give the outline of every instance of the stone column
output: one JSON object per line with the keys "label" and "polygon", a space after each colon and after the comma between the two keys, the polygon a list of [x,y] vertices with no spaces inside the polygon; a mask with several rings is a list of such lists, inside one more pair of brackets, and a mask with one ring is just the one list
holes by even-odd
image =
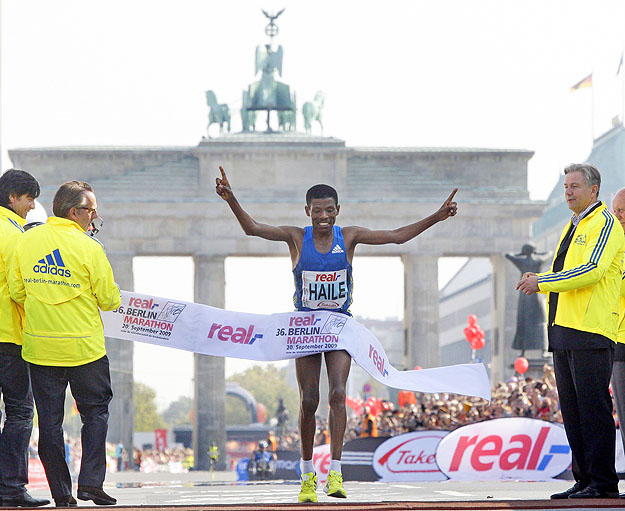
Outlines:
{"label": "stone column", "polygon": [[402,259],[404,265],[405,287],[405,301],[404,324],[405,333],[404,358],[404,365],[406,369],[413,369],[417,364],[425,368],[440,366],[440,354],[438,334],[439,326],[438,256],[427,255],[403,254]]}
{"label": "stone column", "polygon": [[[225,359],[221,357],[194,354],[194,413],[193,446],[196,470],[205,470],[209,468],[208,449],[213,441],[218,446],[220,454],[218,469],[225,469],[226,442],[225,419]],[[224,257],[198,254],[195,257],[195,302],[222,308],[225,306],[225,278]]]}
{"label": "stone column", "polygon": [[[112,443],[116,444],[121,441],[128,453],[129,467],[133,468],[133,438],[134,424],[133,359],[134,345],[132,341],[116,339],[106,337],[106,343],[107,355],[109,359],[113,394],[113,399],[109,406],[110,413],[107,440]],[[113,269],[115,279],[121,290],[130,291],[134,290],[133,269],[133,253],[106,253]]]}
{"label": "stone column", "polygon": [[495,383],[505,380],[514,373],[512,366],[516,357],[512,349],[516,328],[516,317],[519,292],[515,290],[515,285],[518,281],[520,276],[518,269],[506,259],[504,255],[492,255],[490,259],[493,269],[493,298],[494,310],[492,315],[493,319],[493,338],[491,372],[491,382]]}

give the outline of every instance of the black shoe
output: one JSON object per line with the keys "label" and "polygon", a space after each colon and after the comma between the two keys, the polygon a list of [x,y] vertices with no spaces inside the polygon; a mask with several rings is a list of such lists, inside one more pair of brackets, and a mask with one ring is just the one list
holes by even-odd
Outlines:
{"label": "black shoe", "polygon": [[613,498],[618,499],[619,495],[618,491],[612,491],[600,490],[592,486],[589,486],[581,490],[568,496],[568,499],[582,499],[586,498],[590,499],[599,498]]}
{"label": "black shoe", "polygon": [[77,507],[77,502],[72,495],[70,495],[63,498],[56,500],[55,498],[55,503],[56,507]]}
{"label": "black shoe", "polygon": [[78,486],[77,498],[84,501],[91,500],[97,505],[114,505],[118,502],[116,499],[110,496],[101,489],[99,488],[88,486]]}
{"label": "black shoe", "polygon": [[50,500],[46,499],[38,499],[33,497],[27,492],[22,495],[17,497],[3,497],[2,502],[2,507],[39,507],[44,506],[50,504]]}
{"label": "black shoe", "polygon": [[586,486],[579,482],[576,482],[575,485],[568,489],[562,492],[558,493],[552,494],[550,498],[553,499],[568,499],[571,494],[576,493],[584,489]]}

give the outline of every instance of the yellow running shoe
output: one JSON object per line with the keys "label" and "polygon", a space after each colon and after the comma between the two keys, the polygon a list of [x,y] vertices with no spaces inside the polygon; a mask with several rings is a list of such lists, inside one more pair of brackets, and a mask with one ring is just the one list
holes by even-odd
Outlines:
{"label": "yellow running shoe", "polygon": [[327,479],[324,491],[328,496],[340,498],[347,498],[346,492],[343,486],[343,478],[342,473],[332,470],[330,470]]}
{"label": "yellow running shoe", "polygon": [[301,490],[298,497],[298,502],[311,502],[315,503],[318,501],[316,493],[317,483],[317,475],[313,472],[301,474]]}

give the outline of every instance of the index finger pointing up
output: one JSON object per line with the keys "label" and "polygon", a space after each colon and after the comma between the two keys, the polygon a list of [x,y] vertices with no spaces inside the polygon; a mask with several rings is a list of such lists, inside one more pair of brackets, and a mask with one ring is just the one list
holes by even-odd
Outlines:
{"label": "index finger pointing up", "polygon": [[222,166],[219,166],[219,169],[223,180],[224,179],[225,181],[226,177],[225,172]]}
{"label": "index finger pointing up", "polygon": [[450,203],[458,190],[458,188],[455,188],[450,195],[446,201],[446,203]]}

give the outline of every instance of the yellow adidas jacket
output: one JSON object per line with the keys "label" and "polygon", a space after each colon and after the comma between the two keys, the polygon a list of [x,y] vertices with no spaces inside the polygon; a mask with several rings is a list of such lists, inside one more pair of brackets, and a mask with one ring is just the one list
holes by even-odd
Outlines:
{"label": "yellow adidas jacket", "polygon": [[[616,217],[602,204],[578,223],[566,255],[562,272],[546,272],[538,274],[538,285],[541,292],[558,292],[559,296],[555,318],[555,324],[583,331],[595,333],[616,341],[619,316],[619,301],[625,240],[623,229]],[[559,248],[568,230],[570,223],[564,229],[558,244]]]}
{"label": "yellow adidas jacket", "polygon": [[105,310],[113,310],[121,304],[120,290],[114,281],[112,269],[101,244],[89,236],[73,221],[57,217],[49,217],[46,224],[32,229],[20,236],[9,273],[9,286],[11,297],[24,306],[26,316],[23,340],[22,357],[27,361],[38,365],[59,366],[78,366],[97,360],[106,354],[103,327],[98,308]]}
{"label": "yellow adidas jacket", "polygon": [[15,245],[18,238],[24,232],[23,227],[26,221],[10,209],[0,207],[0,342],[22,345],[22,335],[24,324],[24,312],[22,307],[11,300],[7,281],[8,275],[8,268],[13,257]]}

